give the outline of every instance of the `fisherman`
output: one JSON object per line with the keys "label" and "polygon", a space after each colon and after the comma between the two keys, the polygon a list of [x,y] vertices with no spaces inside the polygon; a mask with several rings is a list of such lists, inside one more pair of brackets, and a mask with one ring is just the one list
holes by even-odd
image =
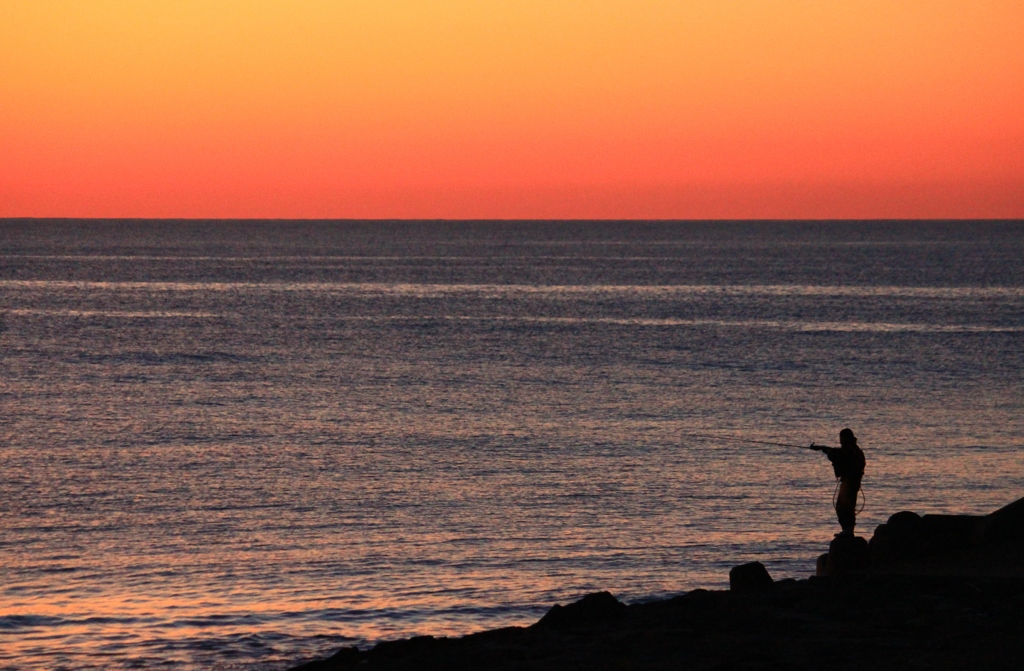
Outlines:
{"label": "fisherman", "polygon": [[842,531],[841,536],[853,536],[856,519],[857,501],[866,462],[864,454],[858,445],[857,440],[851,429],[845,427],[839,434],[840,444],[839,448],[812,445],[813,448],[822,451],[829,459],[839,482],[839,486],[834,505]]}

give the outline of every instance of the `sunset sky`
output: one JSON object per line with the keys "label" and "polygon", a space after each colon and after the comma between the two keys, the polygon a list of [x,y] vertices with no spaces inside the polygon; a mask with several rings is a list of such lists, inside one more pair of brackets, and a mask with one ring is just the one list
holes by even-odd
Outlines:
{"label": "sunset sky", "polygon": [[446,0],[3,0],[0,4],[0,216],[142,217],[583,218],[1024,217],[1024,3],[1019,0]]}

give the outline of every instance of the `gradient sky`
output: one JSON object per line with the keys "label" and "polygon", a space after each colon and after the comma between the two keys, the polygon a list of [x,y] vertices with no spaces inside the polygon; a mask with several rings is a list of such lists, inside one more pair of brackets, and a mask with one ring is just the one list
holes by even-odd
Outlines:
{"label": "gradient sky", "polygon": [[0,216],[569,218],[1024,217],[1024,4],[1018,0],[674,0],[362,0],[1,0],[0,5]]}

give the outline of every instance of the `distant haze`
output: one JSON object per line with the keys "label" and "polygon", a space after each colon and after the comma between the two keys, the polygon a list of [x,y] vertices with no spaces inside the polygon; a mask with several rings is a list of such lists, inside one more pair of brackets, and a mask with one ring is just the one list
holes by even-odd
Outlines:
{"label": "distant haze", "polygon": [[591,0],[394,0],[385,2],[208,0],[88,1],[5,0],[0,9],[0,216],[137,217],[724,218],[1024,217],[1024,4],[1013,0],[934,0],[821,2],[806,0],[625,1]]}

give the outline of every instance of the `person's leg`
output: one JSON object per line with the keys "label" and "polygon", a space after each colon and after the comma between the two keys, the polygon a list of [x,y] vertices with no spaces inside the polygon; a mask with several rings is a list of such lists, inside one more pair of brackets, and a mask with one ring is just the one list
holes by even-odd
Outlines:
{"label": "person's leg", "polygon": [[844,533],[853,534],[856,521],[856,513],[857,497],[860,485],[859,481],[855,481],[843,479],[840,484],[836,502],[836,510],[839,523]]}

